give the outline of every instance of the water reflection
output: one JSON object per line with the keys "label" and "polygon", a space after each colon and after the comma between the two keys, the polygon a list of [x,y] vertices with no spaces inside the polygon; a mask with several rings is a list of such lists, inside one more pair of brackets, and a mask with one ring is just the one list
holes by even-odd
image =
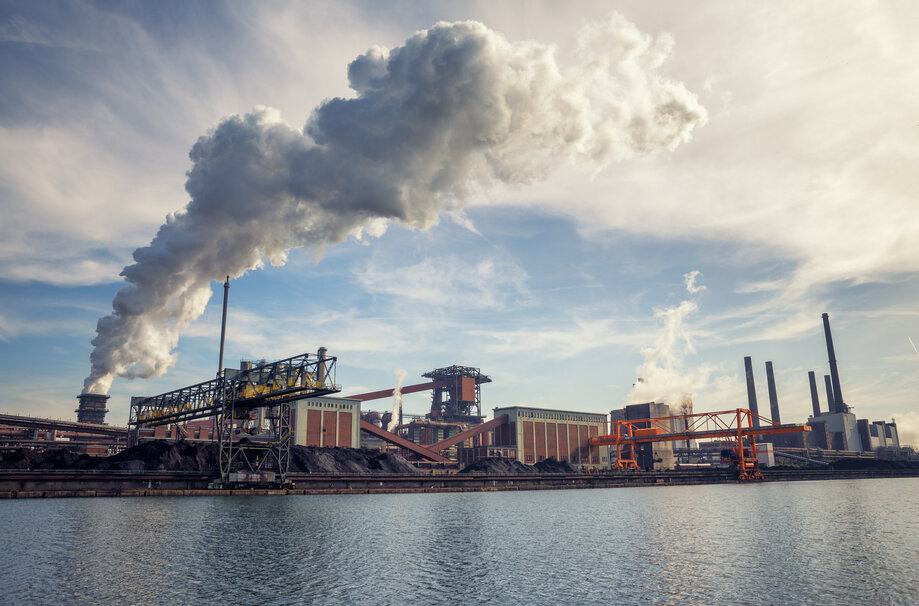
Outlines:
{"label": "water reflection", "polygon": [[0,502],[0,531],[8,544],[0,554],[5,603],[156,604],[333,604],[474,603],[497,604],[640,602],[665,604],[914,603],[913,591],[919,584],[919,526],[914,505],[919,479],[898,479],[616,489],[454,494],[112,499],[63,499]]}

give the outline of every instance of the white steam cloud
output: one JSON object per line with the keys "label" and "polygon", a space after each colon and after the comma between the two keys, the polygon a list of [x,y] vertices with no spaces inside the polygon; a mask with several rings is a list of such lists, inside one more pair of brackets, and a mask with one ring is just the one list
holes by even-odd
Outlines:
{"label": "white steam cloud", "polygon": [[[627,404],[643,403],[654,401],[671,405],[673,414],[679,414],[682,407],[691,407],[693,394],[698,393],[708,386],[714,368],[706,365],[686,369],[685,356],[694,352],[691,337],[684,324],[685,319],[699,309],[695,302],[687,300],[674,307],[655,309],[654,316],[664,322],[655,346],[641,350],[645,358],[643,364],[637,369],[640,380],[634,384],[627,398]],[[706,289],[694,285],[698,270],[684,275],[686,288],[691,294]]]}
{"label": "white steam cloud", "polygon": [[686,291],[690,294],[696,294],[707,290],[706,285],[697,285],[696,280],[702,275],[700,271],[695,270],[683,275]]}
{"label": "white steam cloud", "polygon": [[403,369],[398,369],[393,372],[397,378],[397,383],[393,393],[393,404],[392,417],[386,429],[390,432],[394,432],[396,427],[398,426],[403,403],[403,399],[401,391],[404,382],[408,375],[407,371]]}
{"label": "white steam cloud", "polygon": [[512,42],[478,22],[440,23],[411,37],[395,49],[372,48],[348,65],[348,78],[356,97],[330,99],[314,110],[302,132],[283,122],[276,110],[261,107],[246,115],[228,117],[193,145],[186,189],[191,199],[184,210],[169,217],[149,245],[134,252],[135,263],[121,272],[128,283],[115,295],[112,314],[99,319],[85,392],[106,393],[116,375],[130,378],[160,376],[175,362],[174,350],[183,329],[202,314],[211,295],[211,281],[237,277],[268,262],[283,265],[291,248],[310,247],[316,254],[351,235],[379,234],[389,219],[422,229],[433,224],[441,212],[461,209],[465,197],[492,182],[526,183],[546,177],[560,162],[589,162],[593,167],[674,148],[706,121],[706,111],[686,87],[655,72],[671,53],[671,37],[652,38],[615,13],[602,22],[586,27],[579,37],[578,64],[568,69],[557,64],[554,46],[533,42]]}

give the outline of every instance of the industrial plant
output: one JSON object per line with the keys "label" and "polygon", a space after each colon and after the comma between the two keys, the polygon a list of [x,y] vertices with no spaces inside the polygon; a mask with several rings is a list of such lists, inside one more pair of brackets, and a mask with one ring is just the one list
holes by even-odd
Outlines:
{"label": "industrial plant", "polygon": [[[152,440],[215,445],[218,466],[210,486],[223,489],[244,486],[290,486],[292,448],[363,449],[405,458],[425,473],[454,474],[492,460],[530,470],[551,462],[569,473],[586,475],[697,472],[728,469],[736,480],[763,480],[765,470],[779,466],[825,467],[839,460],[910,459],[916,453],[900,444],[895,422],[858,420],[843,397],[828,314],[822,314],[830,372],[825,377],[827,409],[821,410],[815,371],[807,373],[814,414],[803,423],[782,423],[772,361],[765,362],[769,416],[760,415],[751,357],[744,358],[748,397],[746,407],[716,412],[694,412],[690,397],[674,407],[662,402],[649,402],[612,409],[608,414],[522,406],[494,406],[491,415],[483,414],[482,388],[494,380],[476,367],[455,365],[422,372],[424,382],[344,396],[336,381],[337,359],[324,348],[277,361],[243,360],[237,368],[223,368],[223,341],[217,378],[157,395],[132,397],[127,427],[105,425],[108,395],[80,394],[76,423],[10,415],[0,416],[0,445],[5,448],[36,448],[65,445],[95,456],[111,455]],[[404,413],[400,404],[403,394],[430,392],[430,409],[422,414]],[[387,411],[374,410],[373,402],[385,402]],[[399,406],[387,410],[395,398]]]}

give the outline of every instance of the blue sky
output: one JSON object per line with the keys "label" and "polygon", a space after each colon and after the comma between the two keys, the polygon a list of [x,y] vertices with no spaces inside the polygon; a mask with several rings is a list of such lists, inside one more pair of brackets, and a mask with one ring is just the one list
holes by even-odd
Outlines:
{"label": "blue sky", "polygon": [[[392,386],[399,368],[414,382],[426,371],[453,363],[480,367],[495,380],[483,388],[484,409],[515,404],[604,412],[639,398],[689,392],[698,411],[746,406],[742,356],[753,355],[761,403],[766,400],[764,361],[774,361],[783,421],[803,422],[810,411],[807,371],[827,372],[820,313],[830,312],[845,398],[860,417],[897,420],[907,439],[919,443],[919,357],[908,340],[919,342],[919,220],[916,215],[919,128],[912,103],[919,87],[913,40],[919,10],[912,3],[780,4],[713,2],[698,6],[656,2],[502,3],[399,2],[379,9],[375,3],[1,3],[0,8],[0,202],[4,218],[0,248],[0,360],[5,412],[71,418],[86,375],[98,318],[108,315],[134,249],[148,245],[168,215],[186,207],[190,148],[228,115],[251,113],[256,105],[276,108],[282,121],[299,131],[324,99],[353,97],[347,65],[376,45],[393,49],[439,21],[476,20],[513,43],[553,44],[559,66],[577,65],[575,47],[585,24],[604,23],[613,8],[662,52],[655,72],[689,90],[707,114],[679,144],[601,163],[562,160],[533,179],[471,181],[468,195],[431,221],[390,220],[364,226],[363,234],[326,247],[318,263],[315,247],[293,247],[284,263],[249,271],[231,282],[227,359],[285,357],[325,346],[339,359],[338,379],[347,394]],[[109,422],[124,423],[131,395],[158,393],[212,377],[216,369],[221,288],[216,281],[205,311],[181,331],[174,364],[153,379],[113,380]],[[658,395],[631,393],[637,376],[650,377]],[[407,410],[424,412],[426,395],[407,396]],[[698,271],[690,290],[685,278]]]}

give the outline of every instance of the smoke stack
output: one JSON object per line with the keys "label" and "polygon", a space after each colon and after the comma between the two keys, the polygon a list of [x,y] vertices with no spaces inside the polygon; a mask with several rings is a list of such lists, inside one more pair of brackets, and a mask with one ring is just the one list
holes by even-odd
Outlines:
{"label": "smoke stack", "polygon": [[834,404],[835,412],[847,412],[847,407],[844,403],[842,396],[836,358],[830,328],[828,314],[823,312],[822,317],[824,325],[832,382],[834,398]]}
{"label": "smoke stack", "polygon": [[828,410],[831,414],[837,412],[835,405],[835,400],[830,375],[824,375],[828,402]]}
{"label": "smoke stack", "polygon": [[326,380],[326,357],[327,349],[324,347],[320,347],[318,350],[318,356],[319,360],[317,373],[319,385],[324,385]]}
{"label": "smoke stack", "polygon": [[229,276],[227,276],[224,285],[224,290],[220,339],[219,352],[219,357],[217,375],[218,378],[223,376],[224,370],[224,354],[225,348],[226,326],[228,302]]}
{"label": "smoke stack", "polygon": [[810,388],[812,401],[813,411],[813,415],[815,418],[819,416],[820,412],[819,400],[816,381],[815,375],[815,371],[809,371],[808,374]]}
{"label": "smoke stack", "polygon": [[774,377],[773,365],[771,361],[766,362],[767,383],[770,402],[770,406],[772,421],[777,424],[781,424],[779,408],[778,405],[776,389]]}
{"label": "smoke stack", "polygon": [[752,363],[752,358],[748,356],[744,358],[746,374],[748,396],[749,408],[753,414],[753,427],[760,428],[760,421],[758,417],[758,408],[756,396]]}
{"label": "smoke stack", "polygon": [[102,394],[97,394],[83,393],[77,397],[80,406],[76,410],[78,423],[104,424],[104,420],[105,416],[108,411],[105,407],[110,396]]}

